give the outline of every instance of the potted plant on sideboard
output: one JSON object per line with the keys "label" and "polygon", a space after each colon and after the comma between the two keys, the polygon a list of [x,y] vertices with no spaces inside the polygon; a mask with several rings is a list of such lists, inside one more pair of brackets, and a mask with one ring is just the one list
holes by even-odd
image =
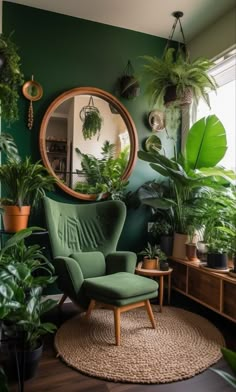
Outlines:
{"label": "potted plant on sideboard", "polygon": [[17,373],[15,355],[22,371],[21,376],[25,379],[31,378],[35,373],[40,358],[42,353],[42,336],[47,333],[52,333],[56,329],[55,325],[47,322],[43,322],[42,316],[56,305],[56,301],[49,299],[43,301],[43,288],[55,281],[54,270],[53,266],[44,255],[41,248],[37,245],[25,246],[25,239],[31,235],[33,231],[40,229],[32,227],[20,231],[10,238],[3,247],[0,252],[0,278],[1,282],[0,303],[0,318],[3,323],[3,335],[8,344],[10,354],[12,354],[14,358],[10,355],[9,361],[5,364],[9,378],[16,378]]}
{"label": "potted plant on sideboard", "polygon": [[27,157],[22,160],[18,157],[8,157],[6,163],[0,166],[0,181],[2,185],[3,194],[6,196],[0,199],[3,216],[3,222],[5,231],[13,233],[18,231],[27,227],[31,206],[34,207],[44,195],[46,190],[53,190],[53,184],[56,182],[55,177],[51,176],[45,167],[39,161],[32,163],[30,158]]}

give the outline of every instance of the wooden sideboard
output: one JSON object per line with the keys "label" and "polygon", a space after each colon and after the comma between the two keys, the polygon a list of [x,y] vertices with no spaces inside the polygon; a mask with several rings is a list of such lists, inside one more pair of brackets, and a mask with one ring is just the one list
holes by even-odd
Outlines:
{"label": "wooden sideboard", "polygon": [[204,269],[198,263],[180,259],[169,257],[169,265],[173,268],[172,279],[172,288],[181,293],[207,307],[212,310],[233,321],[236,322],[236,279],[225,273],[220,273]]}

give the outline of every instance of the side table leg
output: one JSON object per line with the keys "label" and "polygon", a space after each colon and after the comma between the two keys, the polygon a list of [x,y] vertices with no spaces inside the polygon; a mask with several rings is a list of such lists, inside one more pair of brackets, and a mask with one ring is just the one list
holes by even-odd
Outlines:
{"label": "side table leg", "polygon": [[168,277],[168,306],[170,304],[171,296],[171,274],[169,274]]}
{"label": "side table leg", "polygon": [[159,284],[160,284],[159,291],[160,303],[159,301],[160,308],[160,312],[162,312],[163,298],[163,277],[164,279],[163,274],[161,277],[160,275]]}

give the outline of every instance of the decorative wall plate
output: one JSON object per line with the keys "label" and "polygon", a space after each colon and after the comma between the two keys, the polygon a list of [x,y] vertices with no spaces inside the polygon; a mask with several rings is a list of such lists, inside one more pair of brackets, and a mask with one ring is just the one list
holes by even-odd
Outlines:
{"label": "decorative wall plate", "polygon": [[153,132],[161,131],[165,129],[165,117],[164,112],[158,111],[159,110],[155,110],[151,112],[150,112],[148,116],[148,121],[151,128]]}
{"label": "decorative wall plate", "polygon": [[159,137],[155,135],[152,135],[146,139],[145,143],[145,147],[146,151],[150,152],[152,149],[152,147],[154,147],[159,150],[161,150],[162,146],[162,143]]}

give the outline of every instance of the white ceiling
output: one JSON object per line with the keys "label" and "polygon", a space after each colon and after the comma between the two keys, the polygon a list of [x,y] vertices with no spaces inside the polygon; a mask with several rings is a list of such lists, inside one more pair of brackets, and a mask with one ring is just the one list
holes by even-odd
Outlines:
{"label": "white ceiling", "polygon": [[[166,38],[169,36],[174,20],[171,12],[178,11],[184,11],[184,16],[181,20],[186,40],[188,42],[195,36],[209,25],[213,23],[228,11],[235,7],[236,0],[8,0],[9,2],[16,3],[59,13],[106,24],[120,27],[149,34]],[[181,40],[180,28],[177,28],[173,38],[176,40]]]}

